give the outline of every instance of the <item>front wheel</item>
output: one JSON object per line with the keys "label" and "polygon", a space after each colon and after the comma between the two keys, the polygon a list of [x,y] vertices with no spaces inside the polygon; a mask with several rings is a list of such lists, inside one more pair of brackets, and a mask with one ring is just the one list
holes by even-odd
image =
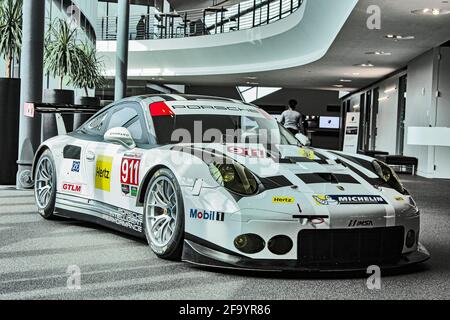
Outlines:
{"label": "front wheel", "polygon": [[46,150],[39,159],[37,164],[34,183],[34,187],[35,199],[38,209],[38,211],[43,218],[51,220],[55,218],[54,211],[55,211],[56,191],[56,170],[55,165],[52,154],[49,150]]}
{"label": "front wheel", "polygon": [[146,192],[144,207],[144,227],[147,240],[153,252],[160,258],[171,260],[180,260],[182,252],[184,237],[184,207],[181,189],[174,174],[169,169],[160,169],[155,173],[150,182]]}

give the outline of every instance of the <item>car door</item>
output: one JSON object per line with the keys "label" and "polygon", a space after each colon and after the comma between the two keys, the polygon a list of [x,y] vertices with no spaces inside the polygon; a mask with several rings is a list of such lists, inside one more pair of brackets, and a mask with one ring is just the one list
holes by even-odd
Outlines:
{"label": "car door", "polygon": [[129,130],[136,144],[136,148],[130,149],[120,144],[108,143],[104,141],[98,142],[94,142],[88,146],[88,153],[91,152],[95,155],[94,167],[92,173],[92,180],[94,199],[102,204],[111,208],[110,212],[111,216],[105,218],[134,230],[141,229],[141,224],[136,222],[142,217],[130,217],[130,213],[125,210],[142,213],[142,208],[136,208],[136,199],[138,188],[140,181],[143,177],[141,170],[144,153],[150,146],[147,128],[142,110],[140,104],[133,102],[123,102],[112,109],[109,116],[104,131],[106,132],[110,129],[118,127],[123,127]]}
{"label": "car door", "polygon": [[96,115],[89,121],[80,128],[74,132],[69,134],[64,145],[61,161],[59,165],[58,182],[58,190],[62,195],[75,196],[79,198],[84,198],[91,199],[93,196],[93,189],[89,179],[91,175],[92,166],[89,159],[96,156],[86,151],[93,141],[101,141],[103,134],[103,129],[108,113],[106,108],[105,110]]}

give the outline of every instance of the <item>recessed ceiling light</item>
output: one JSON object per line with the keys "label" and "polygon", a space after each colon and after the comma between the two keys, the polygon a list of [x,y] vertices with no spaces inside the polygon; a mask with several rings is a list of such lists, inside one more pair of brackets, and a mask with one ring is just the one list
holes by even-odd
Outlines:
{"label": "recessed ceiling light", "polygon": [[413,36],[396,35],[394,34],[387,34],[385,37],[389,39],[396,40],[394,41],[405,40],[412,40],[416,38]]}
{"label": "recessed ceiling light", "polygon": [[411,13],[421,15],[430,15],[434,16],[445,15],[450,13],[450,10],[443,9],[437,8],[426,8],[422,9],[419,9],[411,11]]}
{"label": "recessed ceiling light", "polygon": [[349,83],[353,81],[349,79],[341,79],[340,82]]}
{"label": "recessed ceiling light", "polygon": [[386,56],[390,56],[391,54],[390,52],[380,51],[374,51],[370,52],[366,52],[365,54],[370,55],[375,55]]}
{"label": "recessed ceiling light", "polygon": [[354,66],[369,68],[374,67],[374,65],[370,62],[366,62],[368,63],[356,64]]}
{"label": "recessed ceiling light", "polygon": [[251,85],[259,85],[259,83],[257,82],[246,82],[246,84]]}
{"label": "recessed ceiling light", "polygon": [[333,87],[342,88],[345,86],[341,84],[336,84],[334,85],[333,86]]}
{"label": "recessed ceiling light", "polygon": [[354,72],[356,73],[352,73],[352,75],[357,76],[361,74],[358,72]]}
{"label": "recessed ceiling light", "polygon": [[244,77],[244,79],[251,80],[256,80],[257,78],[258,77],[250,76],[246,76],[248,77]]}

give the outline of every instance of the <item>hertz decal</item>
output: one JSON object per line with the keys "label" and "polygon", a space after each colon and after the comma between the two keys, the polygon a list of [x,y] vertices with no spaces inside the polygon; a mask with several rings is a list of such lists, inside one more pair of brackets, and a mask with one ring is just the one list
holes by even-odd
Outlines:
{"label": "hertz decal", "polygon": [[113,157],[103,156],[98,156],[97,159],[96,165],[95,188],[109,192],[110,192],[111,173],[112,167]]}
{"label": "hertz decal", "polygon": [[306,158],[310,160],[315,160],[315,154],[313,150],[306,148],[300,148],[299,151],[299,155],[302,157]]}
{"label": "hertz decal", "polygon": [[294,201],[296,200],[292,197],[273,197],[272,199],[272,203],[284,204],[288,204],[296,202]]}

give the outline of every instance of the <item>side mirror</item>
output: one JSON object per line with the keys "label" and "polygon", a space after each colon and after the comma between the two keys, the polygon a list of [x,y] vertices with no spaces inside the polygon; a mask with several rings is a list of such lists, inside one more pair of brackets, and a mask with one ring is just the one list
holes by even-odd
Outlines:
{"label": "side mirror", "polygon": [[136,145],[128,129],[121,127],[117,127],[115,128],[109,129],[104,135],[104,141],[107,142],[114,143],[118,143],[129,149],[132,149],[136,147]]}
{"label": "side mirror", "polygon": [[300,133],[299,133],[295,135],[295,137],[302,145],[306,146],[310,146],[311,143],[308,137]]}

